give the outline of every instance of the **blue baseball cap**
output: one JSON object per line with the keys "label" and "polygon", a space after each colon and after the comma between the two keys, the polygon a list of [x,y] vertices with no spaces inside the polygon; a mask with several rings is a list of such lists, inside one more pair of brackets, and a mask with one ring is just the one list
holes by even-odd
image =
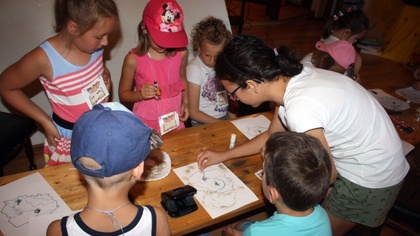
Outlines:
{"label": "blue baseball cap", "polygon": [[[76,169],[83,174],[101,178],[108,177],[126,172],[134,168],[146,159],[150,152],[150,137],[152,129],[144,124],[140,119],[129,110],[121,104],[117,102],[96,104],[91,110],[84,113],[76,122],[73,129],[71,144],[71,160]],[[84,166],[79,160],[82,157],[87,157],[92,159],[98,163],[101,167],[100,169],[91,169]]]}

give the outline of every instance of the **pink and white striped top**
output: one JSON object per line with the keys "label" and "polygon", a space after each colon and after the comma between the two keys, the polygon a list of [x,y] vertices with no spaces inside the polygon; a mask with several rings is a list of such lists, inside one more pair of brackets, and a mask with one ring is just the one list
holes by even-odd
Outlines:
{"label": "pink and white striped top", "polygon": [[44,41],[40,46],[46,53],[52,65],[53,77],[52,82],[41,76],[39,79],[44,88],[52,107],[54,113],[66,121],[74,123],[84,112],[90,110],[90,109],[82,93],[82,89],[92,84],[94,80],[103,74],[104,67],[103,60],[103,49],[94,52],[91,57],[90,61],[85,66],[75,66],[63,58],[48,41]]}

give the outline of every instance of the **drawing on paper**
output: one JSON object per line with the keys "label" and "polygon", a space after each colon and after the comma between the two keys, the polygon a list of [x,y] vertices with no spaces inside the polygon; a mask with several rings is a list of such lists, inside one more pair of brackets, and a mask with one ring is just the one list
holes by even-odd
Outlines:
{"label": "drawing on paper", "polygon": [[258,135],[268,130],[270,124],[270,120],[269,120],[263,115],[259,115],[255,117],[249,117],[231,121],[236,127],[239,130],[249,139],[252,139]]}
{"label": "drawing on paper", "polygon": [[235,175],[223,164],[214,165],[206,168],[202,173],[197,167],[198,164],[194,163],[189,165],[175,169],[174,171],[186,185],[190,185],[196,188],[197,190],[196,198],[206,210],[213,219],[221,215],[234,210],[258,199],[254,193]]}
{"label": "drawing on paper", "polygon": [[40,219],[46,216],[56,215],[57,219],[70,214],[71,210],[63,200],[42,176],[39,172],[36,172],[27,176],[7,184],[0,187],[0,228],[4,236],[5,235],[45,235],[46,230],[50,221],[37,224],[36,229],[38,231],[28,231],[31,219]]}
{"label": "drawing on paper", "polygon": [[36,217],[40,215],[50,214],[59,208],[58,202],[52,198],[49,194],[37,194],[35,195],[28,195],[19,196],[13,199],[4,201],[4,205],[0,212],[6,215],[9,223],[15,227],[20,227],[25,224],[29,223],[29,217]]}
{"label": "drawing on paper", "polygon": [[269,128],[265,127],[259,126],[256,126],[252,127],[246,127],[247,129],[246,133],[249,134],[245,136],[250,136],[254,137],[264,132]]}

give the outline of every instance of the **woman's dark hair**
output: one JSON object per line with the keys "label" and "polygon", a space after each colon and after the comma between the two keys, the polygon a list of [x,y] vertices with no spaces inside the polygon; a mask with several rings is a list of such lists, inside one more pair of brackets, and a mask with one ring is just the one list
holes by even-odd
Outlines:
{"label": "woman's dark hair", "polygon": [[234,37],[226,46],[221,54],[217,58],[215,67],[216,75],[219,79],[228,81],[246,87],[246,80],[253,80],[259,83],[265,81],[272,81],[277,80],[279,76],[292,77],[300,73],[301,73],[303,67],[298,56],[286,47],[280,47],[276,49],[269,47],[266,43],[256,36],[244,35],[240,35]]}

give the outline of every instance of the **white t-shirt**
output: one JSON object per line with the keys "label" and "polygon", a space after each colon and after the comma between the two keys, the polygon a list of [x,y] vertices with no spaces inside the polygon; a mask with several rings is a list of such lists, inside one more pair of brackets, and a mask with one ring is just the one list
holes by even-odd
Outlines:
{"label": "white t-shirt", "polygon": [[199,110],[211,116],[216,118],[220,118],[226,116],[228,111],[228,100],[226,91],[216,77],[214,69],[207,66],[202,62],[198,55],[190,61],[187,67],[187,78],[189,82],[196,84],[200,86]]}
{"label": "white t-shirt", "polygon": [[399,183],[406,175],[409,169],[409,165],[404,156],[401,141],[387,113],[374,97],[358,83],[343,75],[333,72],[305,66],[302,73],[292,78],[287,85],[284,97],[284,106],[279,107],[279,116],[283,123],[292,131],[303,132],[317,128],[323,128],[325,136],[332,153],[338,173],[347,179],[359,185],[370,188],[380,188],[389,187]]}

